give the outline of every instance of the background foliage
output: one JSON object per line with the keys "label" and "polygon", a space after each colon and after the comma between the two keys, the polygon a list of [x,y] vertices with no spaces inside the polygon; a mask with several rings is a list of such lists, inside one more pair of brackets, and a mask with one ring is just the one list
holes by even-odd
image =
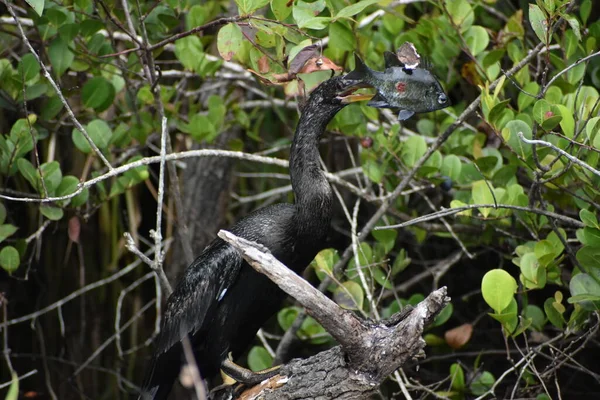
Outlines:
{"label": "background foliage", "polygon": [[[155,248],[168,247],[174,238],[197,254],[202,248],[189,238],[178,178],[192,155],[240,158],[225,216],[231,223],[261,205],[292,200],[285,163],[287,151],[304,92],[332,74],[330,70],[301,75],[280,86],[294,56],[308,44],[323,44],[323,55],[349,72],[355,51],[374,69],[383,69],[383,52],[410,40],[426,56],[452,98],[452,108],[417,116],[400,126],[392,113],[357,105],[348,106],[336,117],[322,146],[326,166],[338,175],[339,202],[329,248],[319,254],[305,275],[340,304],[372,319],[386,318],[407,304],[415,304],[438,285],[447,285],[453,300],[427,332],[428,357],[395,374],[381,390],[384,397],[397,396],[402,385],[415,397],[468,398],[570,398],[600,395],[597,343],[600,273],[599,173],[600,141],[600,77],[598,4],[589,0],[457,0],[435,1],[342,0],[132,1],[89,0],[8,2],[0,3],[0,249],[4,363],[0,376],[10,398],[127,398],[139,386],[164,294],[153,273],[130,248],[148,252],[150,265],[163,263]],[[254,370],[270,366],[275,355],[305,356],[333,344],[326,332],[290,302],[267,327],[245,360]],[[168,173],[158,166],[160,148],[171,154]],[[229,152],[185,152],[199,145],[218,147]],[[181,269],[167,251],[165,271]],[[164,202],[160,185],[162,174],[168,175]],[[221,140],[232,129],[243,133]]]}

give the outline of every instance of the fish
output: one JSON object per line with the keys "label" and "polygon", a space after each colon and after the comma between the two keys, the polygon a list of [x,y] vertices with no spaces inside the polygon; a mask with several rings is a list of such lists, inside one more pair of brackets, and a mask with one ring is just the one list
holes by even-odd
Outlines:
{"label": "fish", "polygon": [[[420,58],[411,44],[414,54],[401,53],[402,47],[397,54],[390,52],[384,52],[385,68],[383,72],[370,69],[356,53],[355,62],[356,68],[344,77],[347,79],[360,81],[376,89],[376,94],[366,105],[377,108],[395,108],[399,110],[398,120],[405,121],[417,113],[429,112],[442,109],[452,105],[439,81],[429,69],[420,67]],[[411,63],[404,64],[401,60],[411,60]]]}

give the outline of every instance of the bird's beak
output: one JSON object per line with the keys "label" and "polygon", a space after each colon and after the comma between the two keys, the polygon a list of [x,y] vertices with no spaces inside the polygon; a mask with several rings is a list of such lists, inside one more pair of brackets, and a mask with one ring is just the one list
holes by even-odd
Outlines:
{"label": "bird's beak", "polygon": [[360,93],[353,93],[343,96],[339,96],[336,98],[340,99],[341,103],[344,104],[349,104],[361,101],[370,100],[374,97],[374,94]]}
{"label": "bird's beak", "polygon": [[372,87],[368,85],[359,80],[347,80],[348,85],[337,95],[337,99],[343,104],[348,104],[357,102],[365,100],[370,100],[374,96],[373,94],[359,93],[354,93],[358,90],[362,88],[368,88]]}

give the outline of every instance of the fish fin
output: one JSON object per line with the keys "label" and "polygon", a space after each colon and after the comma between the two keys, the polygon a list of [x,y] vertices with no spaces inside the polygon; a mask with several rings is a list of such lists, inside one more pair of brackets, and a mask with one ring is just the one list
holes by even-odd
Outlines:
{"label": "fish fin", "polygon": [[378,93],[367,103],[368,106],[376,108],[389,108],[391,107],[388,102],[383,96]]}
{"label": "fish fin", "polygon": [[400,121],[404,121],[408,119],[414,115],[415,113],[414,111],[406,110],[400,110],[398,117],[398,118]]}
{"label": "fish fin", "polygon": [[396,54],[389,51],[385,51],[384,53],[385,67],[386,69],[392,67],[402,67],[405,66],[401,63]]}
{"label": "fish fin", "polygon": [[369,69],[359,56],[355,52],[355,69],[346,75],[344,79],[353,80],[362,80],[371,73]]}

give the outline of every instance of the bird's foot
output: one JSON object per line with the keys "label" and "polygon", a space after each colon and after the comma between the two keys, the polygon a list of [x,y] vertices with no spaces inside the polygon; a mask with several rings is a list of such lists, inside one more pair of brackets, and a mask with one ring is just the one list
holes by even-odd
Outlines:
{"label": "bird's foot", "polygon": [[278,374],[281,366],[274,367],[260,371],[255,372],[240,366],[228,359],[225,359],[221,365],[222,371],[236,381],[249,386],[252,386],[257,384]]}

